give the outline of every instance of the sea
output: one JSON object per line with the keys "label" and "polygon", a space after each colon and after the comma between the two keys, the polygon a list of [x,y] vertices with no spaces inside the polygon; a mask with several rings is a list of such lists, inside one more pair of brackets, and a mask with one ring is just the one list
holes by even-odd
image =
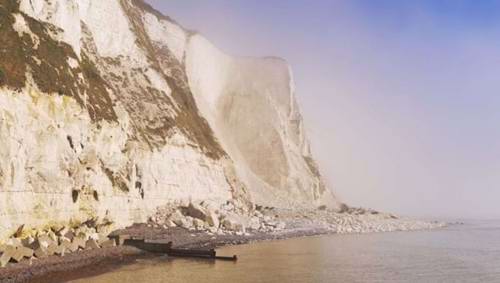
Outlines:
{"label": "sea", "polygon": [[111,272],[78,280],[73,282],[107,283],[112,282],[189,282],[222,283],[227,282],[244,283],[267,282],[271,283],[294,282],[500,282],[500,221],[470,221],[464,220],[462,224],[451,225],[446,228],[427,231],[378,233],[370,234],[330,235],[255,243],[246,245],[225,247],[218,250],[218,254],[230,256],[238,255],[238,262],[177,259],[168,257],[151,260],[140,260],[133,264],[121,267]]}

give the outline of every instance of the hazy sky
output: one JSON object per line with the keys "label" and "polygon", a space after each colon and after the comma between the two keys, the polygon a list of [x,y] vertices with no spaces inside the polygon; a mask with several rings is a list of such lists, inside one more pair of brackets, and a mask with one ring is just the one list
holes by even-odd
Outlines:
{"label": "hazy sky", "polygon": [[282,0],[149,0],[151,4],[186,27],[200,32],[227,53],[235,55],[262,56],[275,55],[287,59],[293,67],[298,95],[315,155],[320,163],[322,172],[338,196],[349,204],[410,215],[423,216],[500,217],[500,1],[460,0],[409,1],[357,0],[334,1]]}

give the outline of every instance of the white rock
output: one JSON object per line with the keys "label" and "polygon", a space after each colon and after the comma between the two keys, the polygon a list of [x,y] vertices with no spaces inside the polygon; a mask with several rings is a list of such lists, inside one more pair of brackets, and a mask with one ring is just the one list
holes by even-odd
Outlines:
{"label": "white rock", "polygon": [[194,228],[196,228],[198,230],[204,230],[205,228],[205,222],[199,219],[195,218],[193,220],[193,224]]}
{"label": "white rock", "polygon": [[281,230],[285,229],[286,225],[286,223],[282,222],[278,222],[277,226],[276,227],[277,230]]}
{"label": "white rock", "polygon": [[[29,72],[24,89],[0,89],[0,174],[0,216],[0,239],[5,239],[20,224],[36,227],[51,223],[66,223],[71,219],[84,222],[89,214],[101,219],[108,217],[120,228],[138,222],[145,222],[159,207],[168,203],[210,202],[218,208],[229,200],[233,201],[224,208],[228,211],[246,211],[254,200],[260,204],[283,208],[317,207],[321,204],[337,204],[329,190],[324,188],[321,178],[315,174],[302,120],[296,100],[292,72],[284,60],[273,58],[236,58],[225,55],[200,35],[188,32],[176,23],[130,5],[136,1],[52,0],[19,0],[21,13],[13,14],[16,33],[31,36],[37,45],[37,38],[27,24],[27,16],[53,25],[61,31],[50,34],[55,40],[69,44],[78,58],[60,58],[72,69],[82,68],[82,50],[91,57],[96,57],[96,68],[109,85],[109,92],[119,88],[119,93],[112,93],[116,121],[96,119],[88,110],[102,110],[105,105],[92,105],[91,93],[81,93],[82,104],[68,94],[42,93]],[[193,94],[196,105],[190,105],[189,119],[201,115],[198,126],[188,130],[177,124],[168,130],[168,136],[142,137],[148,130],[165,128],[158,115],[166,112],[166,120],[175,121],[180,114],[179,102],[171,98],[171,84],[162,74],[176,73],[171,69],[176,60],[180,67],[179,84]],[[152,64],[148,52],[137,44],[146,39],[152,40],[145,45],[168,52],[173,61],[159,66]],[[213,159],[205,142],[197,142],[196,137],[201,135],[226,150],[227,156]],[[156,89],[173,101],[155,108],[158,100],[144,90]],[[206,119],[209,126],[200,133],[195,130]],[[144,28],[135,29],[132,25],[136,19]],[[86,80],[80,73],[73,83]],[[87,45],[95,46],[95,50],[85,50]],[[109,79],[119,75],[123,77],[117,80]],[[147,34],[135,34],[137,29]],[[218,226],[214,217],[211,225]]]}
{"label": "white rock", "polygon": [[218,228],[220,224],[219,220],[218,215],[217,216],[214,212],[210,212],[207,214],[206,221],[208,224],[209,225],[213,227]]}
{"label": "white rock", "polygon": [[207,217],[208,213],[205,208],[204,208],[201,206],[196,204],[190,203],[186,209],[186,215],[188,215],[188,216],[202,220],[205,220]]}
{"label": "white rock", "polygon": [[249,228],[253,229],[254,230],[259,230],[261,226],[261,222],[259,218],[257,217],[252,217],[249,223]]}
{"label": "white rock", "polygon": [[223,220],[222,225],[224,228],[230,231],[243,232],[245,232],[245,226],[243,225],[241,220],[235,217],[228,217]]}

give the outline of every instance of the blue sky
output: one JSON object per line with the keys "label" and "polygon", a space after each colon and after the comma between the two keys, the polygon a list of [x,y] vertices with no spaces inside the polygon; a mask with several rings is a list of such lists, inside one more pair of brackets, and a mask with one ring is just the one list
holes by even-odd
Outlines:
{"label": "blue sky", "polygon": [[500,1],[462,0],[408,1],[370,0],[320,1],[293,0],[285,1],[230,0],[149,0],[151,4],[186,27],[200,32],[225,52],[235,55],[254,56],[276,55],[287,59],[294,71],[298,98],[303,110],[310,137],[323,172],[337,195],[350,204],[411,215],[466,217],[500,217],[500,128]]}

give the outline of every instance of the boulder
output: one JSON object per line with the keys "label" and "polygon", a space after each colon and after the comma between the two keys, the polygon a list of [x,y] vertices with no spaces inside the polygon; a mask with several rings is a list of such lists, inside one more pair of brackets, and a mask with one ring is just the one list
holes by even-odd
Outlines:
{"label": "boulder", "polygon": [[180,211],[176,210],[170,217],[170,219],[174,224],[175,222],[176,226],[186,228],[188,229],[192,227],[192,217],[185,217]]}
{"label": "boulder", "polygon": [[218,228],[220,226],[220,222],[218,216],[213,212],[209,212],[207,215],[205,220],[210,226]]}
{"label": "boulder", "polygon": [[186,216],[185,219],[186,221],[182,224],[186,226],[181,226],[187,229],[192,229],[193,227],[193,222],[195,218],[194,218],[190,216]]}
{"label": "boulder", "polygon": [[178,210],[177,210],[169,216],[169,221],[173,222],[176,226],[181,226],[181,223],[183,219],[185,219],[184,215]]}
{"label": "boulder", "polygon": [[187,215],[192,217],[203,221],[208,223],[208,225],[215,227],[219,227],[220,223],[217,214],[208,208],[203,206],[194,204],[191,203],[186,209]]}
{"label": "boulder", "polygon": [[199,219],[195,218],[193,220],[193,226],[198,230],[204,230],[205,228],[205,222]]}
{"label": "boulder", "polygon": [[212,202],[203,201],[203,202],[199,204],[204,207],[207,212],[213,212],[218,213],[219,207],[220,206]]}
{"label": "boulder", "polygon": [[259,218],[257,217],[252,217],[250,220],[249,224],[249,228],[251,228],[253,230],[259,230],[261,226],[261,222]]}
{"label": "boulder", "polygon": [[226,230],[228,230],[236,232],[245,232],[245,228],[243,224],[235,217],[227,217],[223,220],[222,225]]}
{"label": "boulder", "polygon": [[207,212],[202,206],[191,203],[190,203],[188,207],[186,209],[186,215],[195,218],[205,221],[208,213]]}

